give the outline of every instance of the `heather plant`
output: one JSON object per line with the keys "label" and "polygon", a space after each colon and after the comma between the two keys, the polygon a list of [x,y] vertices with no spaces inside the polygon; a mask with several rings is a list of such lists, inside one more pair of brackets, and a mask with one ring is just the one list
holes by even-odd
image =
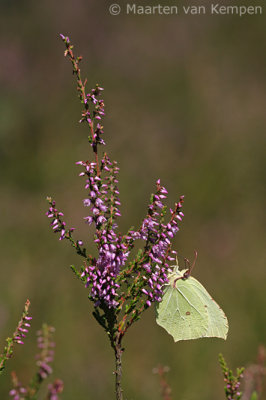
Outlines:
{"label": "heather plant", "polygon": [[[39,352],[36,356],[36,360],[37,370],[29,384],[25,386],[18,379],[16,372],[11,372],[12,382],[12,388],[9,393],[10,397],[14,400],[37,400],[37,396],[43,381],[47,379],[52,373],[51,363],[53,362],[55,345],[53,338],[54,328],[43,323],[42,329],[37,332],[37,344]],[[12,336],[6,339],[6,345],[2,354],[0,354],[0,375],[5,371],[6,363],[14,354],[14,345],[17,344],[23,345],[25,337],[29,330],[30,326],[30,322],[32,318],[29,314],[30,301],[26,300],[22,314],[22,315]],[[58,400],[58,394],[63,391],[63,382],[58,379],[52,383],[48,384],[46,400]]]}
{"label": "heather plant", "polygon": [[237,368],[236,375],[237,376],[234,376],[232,370],[229,369],[225,360],[222,354],[220,354],[219,357],[219,362],[223,373],[225,385],[224,389],[225,391],[225,395],[227,400],[240,400],[242,396],[242,392],[239,389],[241,381],[243,377],[244,368]]}
{"label": "heather plant", "polygon": [[243,383],[243,395],[241,400],[262,400],[263,398],[265,382],[266,370],[265,362],[266,360],[266,350],[264,346],[260,345],[258,349],[257,359],[255,363],[247,366],[244,372]]}
{"label": "heather plant", "polygon": [[[168,212],[165,202],[167,195],[167,191],[158,178],[156,184],[155,193],[151,195],[147,213],[138,229],[130,228],[125,235],[118,231],[118,219],[121,215],[119,208],[120,204],[118,184],[118,175],[119,169],[116,161],[111,160],[106,152],[100,153],[99,148],[105,145],[102,121],[104,114],[104,101],[102,97],[103,88],[98,85],[87,93],[86,88],[86,80],[82,81],[80,67],[81,57],[75,57],[69,38],[61,35],[63,41],[66,47],[65,54],[71,62],[74,75],[77,81],[77,91],[83,108],[80,121],[88,126],[88,139],[94,158],[89,161],[78,161],[77,165],[83,168],[80,175],[85,181],[86,196],[82,203],[88,211],[84,218],[85,223],[94,226],[95,232],[93,240],[97,248],[98,256],[94,257],[87,249],[81,240],[74,238],[74,228],[68,228],[63,218],[64,214],[57,209],[55,201],[49,197],[49,208],[47,215],[51,222],[51,226],[54,232],[59,234],[59,240],[68,240],[75,250],[83,259],[83,264],[79,269],[72,265],[72,270],[88,290],[88,297],[94,304],[93,316],[106,332],[115,355],[116,399],[121,400],[123,396],[121,384],[122,370],[123,339],[128,330],[154,302],[161,302],[164,284],[168,283],[168,274],[171,270],[170,264],[175,258],[176,253],[171,247],[171,242],[179,229],[179,224],[183,217],[182,209],[183,195]],[[130,254],[137,240],[142,241],[143,247],[130,259]]]}
{"label": "heather plant", "polygon": [[[37,400],[40,389],[43,383],[53,372],[51,365],[54,358],[54,349],[55,345],[53,338],[54,328],[43,323],[42,329],[37,332],[37,342],[38,352],[36,356],[36,364],[37,368],[35,373],[30,381],[28,385],[23,385],[19,380],[14,370],[11,374],[13,387],[9,393],[11,400]],[[63,390],[63,382],[57,378],[53,383],[47,384],[45,400],[59,400],[59,395]]]}
{"label": "heather plant", "polygon": [[169,372],[169,367],[160,365],[157,365],[159,366],[153,369],[153,373],[158,375],[159,377],[159,382],[161,390],[161,396],[162,400],[173,400],[172,395],[172,391],[170,386],[166,378],[166,373]]}
{"label": "heather plant", "polygon": [[[264,346],[259,346],[257,360],[256,364],[252,364],[245,368],[237,368],[235,376],[232,370],[230,370],[222,354],[219,354],[219,362],[223,375],[225,384],[224,391],[226,400],[263,400],[263,379],[266,374],[265,365],[266,354]],[[166,373],[169,372],[169,367],[160,365],[152,370],[153,372],[159,376],[159,382],[161,390],[161,396],[162,400],[173,400],[172,394],[172,390],[166,378]],[[243,391],[239,390],[243,385]]]}
{"label": "heather plant", "polygon": [[11,358],[13,356],[14,352],[14,345],[17,344],[24,344],[24,342],[23,341],[30,326],[30,320],[33,318],[29,316],[29,312],[30,302],[31,301],[27,300],[24,306],[24,307],[21,318],[19,321],[17,326],[12,336],[13,337],[8,337],[6,340],[6,345],[2,354],[0,354],[0,375],[3,373],[6,365],[7,360]]}
{"label": "heather plant", "polygon": [[[151,195],[147,213],[138,229],[131,227],[124,235],[118,231],[118,220],[121,215],[118,182],[119,169],[116,161],[112,160],[107,153],[99,150],[105,145],[103,121],[105,106],[102,96],[103,88],[97,85],[87,93],[86,80],[82,80],[80,66],[82,58],[74,56],[73,47],[68,37],[60,35],[66,47],[65,53],[72,65],[73,74],[76,78],[78,95],[82,106],[80,123],[86,124],[88,128],[88,141],[94,157],[89,161],[79,161],[75,163],[83,169],[79,175],[85,180],[84,184],[86,193],[83,204],[87,211],[83,221],[94,227],[93,241],[97,249],[97,256],[93,256],[81,239],[74,237],[75,228],[68,227],[64,219],[64,214],[58,209],[54,200],[48,196],[49,208],[47,213],[53,231],[59,235],[59,241],[68,240],[84,263],[79,267],[71,266],[72,270],[88,290],[88,297],[94,304],[93,316],[106,332],[115,356],[115,374],[116,400],[123,400],[123,393],[121,384],[122,370],[123,339],[129,329],[154,302],[156,306],[157,323],[166,329],[173,337],[175,341],[208,337],[218,337],[226,339],[228,328],[227,317],[201,284],[190,276],[195,261],[191,267],[187,259],[188,269],[179,272],[178,265],[172,265],[177,253],[172,248],[172,241],[179,229],[179,225],[184,215],[182,211],[184,196],[180,196],[179,200],[169,210],[165,203],[168,192],[158,178],[155,188],[155,192]],[[135,256],[133,251],[136,241],[142,242],[142,246],[138,243],[139,250]]]}

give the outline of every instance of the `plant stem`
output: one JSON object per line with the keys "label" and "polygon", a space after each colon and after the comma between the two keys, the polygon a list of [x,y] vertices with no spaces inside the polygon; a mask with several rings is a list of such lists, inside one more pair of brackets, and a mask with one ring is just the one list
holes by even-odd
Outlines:
{"label": "plant stem", "polygon": [[115,355],[116,368],[115,372],[116,378],[115,377],[116,385],[116,400],[123,400],[123,392],[121,384],[122,376],[122,358],[123,350],[121,346],[121,343],[116,343],[114,347]]}

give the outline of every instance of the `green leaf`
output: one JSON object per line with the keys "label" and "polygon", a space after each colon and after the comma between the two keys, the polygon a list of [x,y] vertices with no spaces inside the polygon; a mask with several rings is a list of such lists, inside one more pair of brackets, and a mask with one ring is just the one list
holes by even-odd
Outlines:
{"label": "green leaf", "polygon": [[156,311],[156,323],[161,326],[173,337],[175,342],[182,340],[188,340],[206,337],[216,337],[226,339],[228,331],[228,321],[223,311],[206,290],[196,279],[192,277],[184,278],[184,274],[187,270],[179,271],[178,264],[168,276],[169,284],[165,286],[164,294],[161,302],[157,304]]}

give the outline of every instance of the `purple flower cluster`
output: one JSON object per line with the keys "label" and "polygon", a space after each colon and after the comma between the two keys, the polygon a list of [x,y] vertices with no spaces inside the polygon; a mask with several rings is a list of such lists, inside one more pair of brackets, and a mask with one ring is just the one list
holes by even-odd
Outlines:
{"label": "purple flower cluster", "polygon": [[102,270],[95,266],[86,267],[81,275],[86,277],[86,287],[90,287],[90,297],[95,303],[95,307],[101,304],[102,300],[109,308],[115,308],[118,304],[118,300],[117,302],[116,298],[118,294],[116,290],[121,286],[115,282],[116,276],[108,267]]}
{"label": "purple flower cluster", "polygon": [[53,383],[48,385],[48,399],[51,400],[58,400],[58,394],[61,393],[62,393],[64,387],[63,382],[62,380],[58,379],[56,379]]}
{"label": "purple flower cluster", "polygon": [[[95,225],[95,234],[94,241],[98,249],[98,258],[91,257],[81,274],[81,278],[86,282],[85,286],[90,290],[89,297],[97,307],[104,303],[110,308],[115,308],[119,302],[119,295],[118,291],[120,284],[115,280],[123,269],[136,238],[146,241],[144,261],[142,267],[144,271],[142,293],[147,296],[146,305],[150,307],[153,301],[161,301],[164,286],[168,281],[167,275],[170,270],[168,262],[173,260],[174,251],[170,251],[171,241],[179,229],[178,222],[182,220],[183,214],[181,210],[183,201],[183,196],[172,211],[170,208],[171,217],[168,223],[163,222],[166,209],[163,203],[167,196],[167,190],[157,181],[157,189],[148,208],[148,213],[142,224],[141,228],[137,231],[132,230],[125,236],[116,233],[117,225],[115,221],[121,214],[118,206],[120,205],[117,175],[119,169],[115,162],[111,162],[105,154],[101,162],[101,173],[99,177],[96,163],[80,161],[76,164],[83,166],[86,171],[79,173],[86,178],[85,185],[88,195],[83,201],[84,206],[89,208],[90,212],[84,219],[86,223]],[[48,218],[53,218],[51,225],[55,232],[60,232],[60,239],[64,239],[66,234],[65,225],[61,218],[64,214],[55,209],[55,202],[50,202],[51,206],[47,214]],[[77,244],[81,246],[82,242],[78,240]],[[75,229],[71,228],[70,233]]]}
{"label": "purple flower cluster", "polygon": [[26,388],[22,386],[22,384],[18,381],[17,377],[13,371],[12,375],[12,379],[15,387],[9,391],[9,395],[14,399],[12,400],[22,400],[24,399],[28,392]]}
{"label": "purple flower cluster", "polygon": [[[89,224],[95,223],[96,232],[94,240],[97,246],[99,255],[97,259],[94,259],[92,264],[86,267],[81,276],[86,278],[86,287],[90,288],[90,298],[95,302],[95,306],[99,305],[103,300],[109,307],[116,307],[118,303],[115,299],[118,296],[117,291],[119,284],[115,283],[115,279],[124,265],[129,255],[128,245],[123,243],[121,235],[115,232],[117,226],[115,219],[121,215],[118,207],[120,204],[119,197],[119,193],[117,185],[118,181],[116,177],[119,170],[115,162],[111,162],[107,156],[102,159],[101,168],[102,174],[100,178],[97,173],[96,163],[83,162],[81,161],[77,163],[85,168],[85,172],[81,172],[80,176],[86,176],[85,188],[88,192],[87,198],[83,200],[84,207],[90,207],[90,214],[83,219]],[[103,172],[107,174],[103,178]]]}
{"label": "purple flower cluster", "polygon": [[86,287],[90,288],[90,298],[95,301],[95,306],[99,305],[103,300],[108,307],[115,307],[119,304],[116,299],[119,295],[116,290],[121,286],[114,281],[123,266],[124,266],[129,254],[127,246],[122,243],[121,235],[116,234],[113,229],[107,230],[103,228],[98,237],[97,235],[95,241],[98,245],[99,256],[97,260],[94,260],[94,266],[93,264],[85,268],[81,276],[86,276]]}
{"label": "purple flower cluster", "polygon": [[29,300],[27,300],[25,304],[24,312],[23,312],[21,320],[20,320],[16,330],[13,337],[13,341],[16,343],[20,344],[24,344],[23,340],[26,336],[30,327],[30,323],[28,322],[33,318],[29,316],[28,315],[28,311],[30,304]]}
{"label": "purple flower cluster", "polygon": [[26,333],[28,333],[28,328],[30,327],[30,323],[25,321],[27,321],[28,321],[32,319],[32,317],[25,317],[25,320],[22,325],[18,328],[16,335],[14,338],[14,341],[19,344],[24,344],[23,340],[22,339],[26,337]]}
{"label": "purple flower cluster", "polygon": [[98,176],[96,163],[92,162],[91,163],[87,162],[80,161],[75,164],[81,165],[85,168],[85,172],[82,172],[78,175],[82,176],[86,176],[86,180],[85,189],[88,190],[88,194],[87,198],[83,200],[84,207],[90,207],[91,215],[84,218],[86,222],[90,225],[94,222],[98,230],[106,221],[105,214],[108,209],[105,203],[105,199],[107,192],[106,185],[102,185],[102,179]]}
{"label": "purple flower cluster", "polygon": [[219,354],[219,362],[223,372],[224,377],[224,381],[227,385],[224,387],[226,399],[229,400],[240,400],[242,396],[242,394],[240,390],[239,390],[241,382],[241,380],[243,377],[244,368],[237,368],[236,375],[237,376],[234,376],[232,370],[229,369],[225,360],[222,354]]}
{"label": "purple flower cluster", "polygon": [[[13,400],[24,400],[30,398],[37,398],[36,395],[38,391],[43,380],[44,380],[52,373],[52,369],[49,364],[53,361],[54,353],[53,349],[56,344],[52,341],[52,337],[54,330],[54,328],[44,324],[41,330],[37,332],[37,344],[40,351],[36,356],[38,369],[36,374],[30,382],[30,384],[25,387],[20,383],[15,372],[11,373],[12,377],[13,389],[9,393]],[[51,400],[58,400],[57,394],[63,392],[63,382],[57,379],[52,385],[48,385],[48,394],[47,398]]]}
{"label": "purple flower cluster", "polygon": [[44,325],[42,329],[37,332],[37,338],[38,348],[42,351],[36,356],[37,360],[36,364],[39,368],[38,373],[39,377],[43,380],[47,378],[52,372],[52,368],[49,364],[53,362],[54,354],[54,350],[55,344],[52,340],[52,335],[55,330],[54,328],[50,326]]}
{"label": "purple flower cluster", "polygon": [[[65,229],[66,223],[61,218],[65,215],[64,214],[56,209],[56,203],[49,198],[48,198],[50,205],[48,212],[46,213],[47,217],[52,219],[52,221],[50,225],[55,233],[61,232],[60,233],[59,241],[65,239],[66,231],[66,227]],[[68,231],[73,232],[75,228],[72,228]]]}
{"label": "purple flower cluster", "polygon": [[[236,399],[240,399],[241,397],[241,392],[239,391],[240,383],[241,385],[240,380],[227,378],[223,378],[226,383],[226,388],[225,386],[227,400],[234,400],[235,398],[235,396],[237,396]],[[243,378],[243,374],[240,374],[239,378]],[[226,376],[226,373],[225,374]]]}
{"label": "purple flower cluster", "polygon": [[161,297],[163,292],[163,287],[168,281],[167,275],[170,270],[167,261],[175,260],[172,255],[177,253],[174,251],[170,251],[171,241],[179,229],[177,221],[182,221],[183,214],[181,210],[183,201],[183,196],[181,196],[179,201],[175,206],[174,210],[170,209],[171,217],[170,221],[166,224],[163,223],[164,207],[163,202],[167,194],[167,190],[160,184],[160,180],[156,181],[157,187],[157,192],[153,197],[148,209],[148,215],[144,220],[139,234],[142,239],[146,241],[146,248],[148,253],[148,257],[143,265],[145,272],[143,279],[146,280],[147,286],[141,290],[148,298],[146,303],[149,307],[153,301],[161,301]]}

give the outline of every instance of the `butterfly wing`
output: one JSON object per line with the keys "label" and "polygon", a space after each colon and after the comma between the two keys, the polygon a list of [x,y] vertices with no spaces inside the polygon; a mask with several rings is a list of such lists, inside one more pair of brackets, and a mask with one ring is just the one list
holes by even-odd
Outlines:
{"label": "butterfly wing", "polygon": [[188,340],[206,337],[217,337],[226,339],[228,330],[228,321],[223,311],[213,299],[202,285],[194,278],[190,277],[184,280],[179,278],[183,276],[185,271],[176,271],[169,275],[169,285],[166,286],[162,300],[157,306],[156,311],[156,322],[165,329],[169,334],[173,336],[175,342],[182,340]]}
{"label": "butterfly wing", "polygon": [[217,337],[226,340],[228,331],[228,321],[226,315],[220,307],[214,300],[207,291],[202,284],[192,277],[188,277],[189,284],[197,294],[204,306],[206,310],[208,317],[208,329],[204,337]]}
{"label": "butterfly wing", "polygon": [[167,285],[161,302],[157,306],[157,313],[156,322],[166,330],[173,337],[175,342],[182,340],[187,340],[200,338],[206,336],[208,329],[208,317],[203,302],[199,301],[197,293],[195,293],[187,283],[187,280],[177,280],[175,288],[172,284]]}

